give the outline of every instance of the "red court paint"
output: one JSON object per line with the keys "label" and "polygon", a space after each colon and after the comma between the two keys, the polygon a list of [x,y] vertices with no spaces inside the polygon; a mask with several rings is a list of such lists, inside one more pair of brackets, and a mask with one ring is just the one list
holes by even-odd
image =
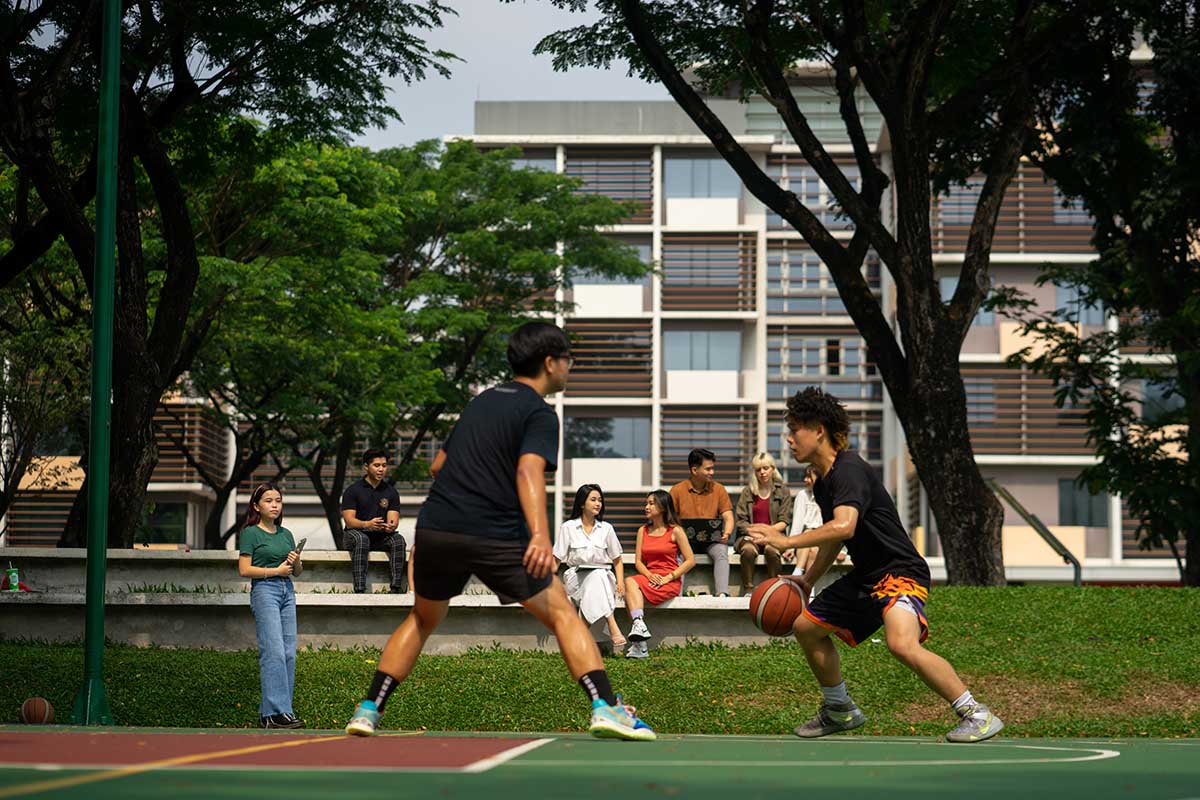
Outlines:
{"label": "red court paint", "polygon": [[[0,731],[0,765],[49,765],[65,767],[123,767],[179,757],[236,750],[323,737],[318,734],[262,734],[31,732]],[[530,738],[383,736],[368,738],[348,738],[194,761],[182,768],[227,766],[234,767],[303,767],[318,769],[460,769],[536,739]]]}

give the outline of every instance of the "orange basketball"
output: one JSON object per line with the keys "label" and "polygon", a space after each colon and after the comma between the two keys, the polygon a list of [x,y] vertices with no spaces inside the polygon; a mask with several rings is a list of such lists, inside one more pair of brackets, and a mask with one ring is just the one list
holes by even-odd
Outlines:
{"label": "orange basketball", "polygon": [[40,697],[34,697],[25,700],[20,709],[20,722],[30,724],[49,724],[53,722],[54,716],[53,706],[46,700]]}
{"label": "orange basketball", "polygon": [[761,630],[771,636],[786,636],[791,634],[795,621],[803,611],[805,603],[801,592],[795,582],[776,577],[762,582],[754,589],[750,600],[749,611],[754,624]]}

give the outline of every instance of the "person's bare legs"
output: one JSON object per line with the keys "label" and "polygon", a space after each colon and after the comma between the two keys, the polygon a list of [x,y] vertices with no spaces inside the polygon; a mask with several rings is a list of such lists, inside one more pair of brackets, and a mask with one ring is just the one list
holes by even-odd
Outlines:
{"label": "person's bare legs", "polygon": [[888,648],[894,657],[918,675],[931,689],[951,704],[966,691],[966,687],[950,663],[940,656],[924,648],[920,641],[920,625],[917,617],[906,610],[893,607],[884,617],[884,626]]}
{"label": "person's bare legs", "polygon": [[415,595],[413,610],[393,633],[386,644],[378,664],[378,670],[392,676],[398,683],[403,681],[410,673],[427,639],[445,617],[449,606],[449,601],[437,601],[427,599],[419,595]]}
{"label": "person's bare legs", "polygon": [[793,627],[794,636],[803,649],[811,670],[821,686],[830,687],[840,684],[843,680],[840,670],[840,655],[830,637],[830,631],[801,615],[796,621]]}
{"label": "person's bare legs", "polygon": [[633,612],[644,609],[645,602],[639,584],[631,577],[626,579],[625,583],[626,587],[625,601],[626,609],[630,615],[631,621],[633,618]]}
{"label": "person's bare legs", "polygon": [[819,682],[823,698],[822,705],[815,717],[794,729],[794,733],[801,738],[815,738],[843,731],[853,730],[866,722],[866,717],[847,694],[840,670],[840,656],[830,636],[830,630],[801,615],[793,626],[794,634],[804,651],[812,672]]}
{"label": "person's bare legs", "polygon": [[561,652],[573,679],[577,680],[586,673],[604,669],[600,652],[588,629],[570,600],[560,580],[556,576],[549,587],[521,603],[524,608],[555,634]]}
{"label": "person's bare legs", "polygon": [[625,638],[621,631],[615,618],[615,614],[606,616],[606,620],[611,638],[614,646],[619,646],[625,644]]}

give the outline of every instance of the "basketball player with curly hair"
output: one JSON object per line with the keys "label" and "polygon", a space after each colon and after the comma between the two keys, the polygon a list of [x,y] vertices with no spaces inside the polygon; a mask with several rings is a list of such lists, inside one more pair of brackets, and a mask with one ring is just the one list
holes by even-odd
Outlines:
{"label": "basketball player with curly hair", "polygon": [[834,396],[812,387],[795,394],[787,405],[788,443],[796,462],[813,464],[819,475],[812,490],[825,524],[793,537],[777,532],[751,534],[755,543],[783,549],[818,546],[816,560],[802,576],[794,576],[806,598],[843,546],[847,547],[854,569],[822,591],[797,620],[793,630],[821,687],[823,702],[816,716],[794,730],[798,737],[813,738],[860,727],[866,718],[848,694],[841,672],[839,654],[829,635],[834,634],[853,647],[883,626],[890,652],[952,706],[960,721],[945,737],[952,742],[979,742],[993,737],[1004,727],[1002,721],[974,698],[947,660],[923,647],[929,629],[924,610],[930,587],[930,571],[903,528],[893,501],[873,468],[856,453],[848,450],[850,426],[845,409]]}

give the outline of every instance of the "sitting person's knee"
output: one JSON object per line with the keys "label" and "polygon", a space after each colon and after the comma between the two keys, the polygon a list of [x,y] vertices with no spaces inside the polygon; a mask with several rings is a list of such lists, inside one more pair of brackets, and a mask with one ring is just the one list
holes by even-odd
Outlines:
{"label": "sitting person's knee", "polygon": [[357,530],[346,530],[343,535],[343,547],[347,550],[354,550],[369,546],[369,537]]}

